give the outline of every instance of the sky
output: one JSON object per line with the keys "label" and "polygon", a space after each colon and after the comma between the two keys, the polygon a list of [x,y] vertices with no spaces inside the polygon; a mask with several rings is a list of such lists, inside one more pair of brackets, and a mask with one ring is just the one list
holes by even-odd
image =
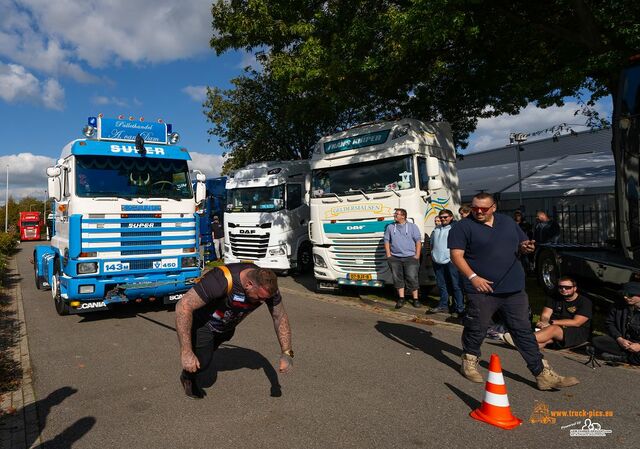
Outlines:
{"label": "sky", "polygon": [[[216,138],[206,134],[209,128],[202,107],[207,86],[229,88],[231,79],[241,74],[244,67],[255,63],[253,55],[241,52],[228,52],[218,57],[208,44],[212,34],[210,0],[106,0],[0,0],[0,119],[2,134],[0,146],[0,186],[5,187],[3,169],[9,173],[9,194],[17,199],[29,195],[42,199],[46,186],[46,167],[53,165],[65,143],[80,137],[88,117],[102,113],[105,117],[132,116],[150,121],[161,118],[181,134],[180,144],[188,149],[192,157],[191,168],[201,170],[209,177],[218,176],[223,162],[222,151]],[[540,109],[530,105],[517,116],[503,116],[480,120],[466,152],[495,148],[507,144],[509,132],[533,132],[563,123],[585,123],[572,115],[579,106],[570,100],[563,108]],[[603,100],[597,108],[609,118],[611,110],[610,100]],[[0,203],[4,205],[4,195],[0,195]]]}

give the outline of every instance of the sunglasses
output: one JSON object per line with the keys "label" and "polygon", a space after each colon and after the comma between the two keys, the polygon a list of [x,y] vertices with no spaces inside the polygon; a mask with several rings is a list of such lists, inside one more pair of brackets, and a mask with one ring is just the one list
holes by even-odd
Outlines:
{"label": "sunglasses", "polygon": [[575,286],[571,286],[559,285],[558,288],[560,290],[569,290],[575,288]]}
{"label": "sunglasses", "polygon": [[477,207],[473,206],[472,205],[471,210],[476,213],[483,212],[481,213],[486,213],[494,206],[492,205],[488,207]]}

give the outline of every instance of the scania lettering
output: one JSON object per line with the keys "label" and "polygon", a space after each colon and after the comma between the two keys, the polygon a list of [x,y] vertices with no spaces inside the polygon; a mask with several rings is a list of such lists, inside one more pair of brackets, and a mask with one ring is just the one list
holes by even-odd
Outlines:
{"label": "scania lettering", "polygon": [[83,130],[84,138],[72,141],[64,147],[60,158],[54,166],[47,169],[49,197],[52,201],[52,237],[49,245],[36,246],[34,253],[34,276],[38,289],[50,288],[57,313],[61,315],[109,309],[113,304],[161,300],[166,303],[191,288],[201,274],[198,253],[198,223],[195,206],[205,197],[204,174],[194,170],[196,181],[192,183],[188,163],[190,156],[186,149],[176,145],[179,137],[170,124],[98,117],[90,117]]}
{"label": "scania lettering", "polygon": [[302,271],[310,271],[312,266],[311,247],[308,237],[307,227],[309,219],[309,207],[304,198],[305,185],[309,183],[309,161],[273,161],[250,164],[228,177],[226,186],[227,192],[227,208],[224,218],[225,242],[225,262],[252,262],[261,267],[269,268],[282,273],[295,269]]}
{"label": "scania lettering", "polygon": [[[394,208],[407,209],[409,220],[417,224],[423,236],[430,234],[434,226],[434,217],[444,208],[451,209],[456,215],[460,200],[453,142],[449,125],[445,123],[425,123],[410,119],[361,125],[340,133],[322,138],[315,147],[311,160],[312,178],[309,188],[311,218],[309,232],[313,247],[314,269],[318,290],[335,290],[341,285],[381,287],[393,281],[385,256],[383,237],[386,226],[393,222]],[[430,286],[436,283],[428,257],[424,257],[420,272],[420,284]]]}

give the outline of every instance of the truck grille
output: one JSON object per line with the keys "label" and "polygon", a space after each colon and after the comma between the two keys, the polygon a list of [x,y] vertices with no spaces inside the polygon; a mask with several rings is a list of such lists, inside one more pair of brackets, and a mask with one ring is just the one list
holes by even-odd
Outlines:
{"label": "truck grille", "polygon": [[355,237],[341,237],[332,239],[329,250],[332,266],[339,271],[356,273],[360,272],[365,273],[378,272],[386,270],[386,257],[383,243],[382,236],[359,236]]}
{"label": "truck grille", "polygon": [[232,254],[237,257],[248,259],[258,259],[266,257],[270,233],[258,235],[254,234],[230,234],[230,241]]}
{"label": "truck grille", "polygon": [[[125,262],[130,265],[127,271],[148,270],[154,269],[154,262],[159,262],[165,258],[176,258],[180,259],[183,254],[195,255],[196,239],[196,221],[193,215],[130,213],[128,214],[94,214],[81,218],[82,246],[81,252],[92,253],[97,253],[97,257],[102,259],[105,265],[110,262]],[[127,258],[119,259],[120,256],[139,256],[131,259]],[[177,268],[181,267],[179,259]]]}

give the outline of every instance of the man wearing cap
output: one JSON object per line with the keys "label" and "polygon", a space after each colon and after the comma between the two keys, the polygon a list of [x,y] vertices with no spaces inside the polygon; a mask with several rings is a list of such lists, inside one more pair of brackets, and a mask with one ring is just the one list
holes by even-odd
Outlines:
{"label": "man wearing cap", "polygon": [[219,216],[214,216],[213,221],[211,225],[214,248],[216,255],[217,260],[223,259],[224,249],[224,230],[222,225],[219,220]]}
{"label": "man wearing cap", "polygon": [[623,287],[624,302],[618,302],[611,310],[605,321],[605,325],[608,335],[594,337],[592,343],[596,350],[600,353],[602,360],[640,365],[640,282],[628,282]]}
{"label": "man wearing cap", "polygon": [[465,290],[469,296],[462,337],[463,351],[461,369],[462,375],[473,382],[482,383],[483,379],[477,368],[481,354],[480,348],[491,322],[491,318],[498,310],[502,311],[507,326],[521,355],[525,360],[530,371],[536,378],[539,390],[550,390],[574,385],[580,382],[576,378],[559,376],[543,358],[531,328],[528,297],[525,291],[525,274],[518,255],[534,252],[535,243],[528,238],[514,220],[503,214],[494,214],[496,207],[494,196],[485,192],[474,195],[471,206],[471,216],[458,222],[450,231],[448,241],[452,261],[465,280]]}

